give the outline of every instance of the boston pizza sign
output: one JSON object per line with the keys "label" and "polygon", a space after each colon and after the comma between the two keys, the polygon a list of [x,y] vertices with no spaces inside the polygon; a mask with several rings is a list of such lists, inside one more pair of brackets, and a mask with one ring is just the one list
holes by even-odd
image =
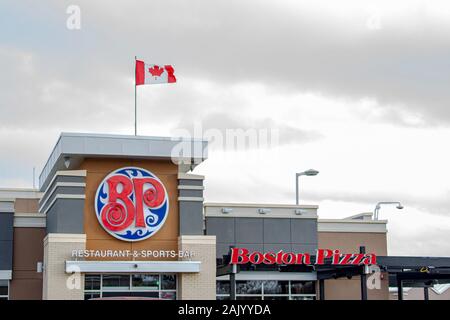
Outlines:
{"label": "boston pizza sign", "polygon": [[166,189],[158,177],[149,171],[141,168],[133,167],[125,167],[114,171],[107,176],[100,184],[97,190],[95,198],[95,210],[97,218],[101,226],[110,234],[114,237],[124,241],[138,241],[147,239],[156,233],[164,224],[169,212],[169,201]]}

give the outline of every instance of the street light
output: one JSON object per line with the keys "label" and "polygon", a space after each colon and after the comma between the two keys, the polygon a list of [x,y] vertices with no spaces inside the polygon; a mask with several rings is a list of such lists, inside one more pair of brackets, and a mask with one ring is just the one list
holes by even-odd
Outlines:
{"label": "street light", "polygon": [[379,218],[379,211],[381,207],[381,205],[390,205],[394,204],[398,205],[395,207],[400,210],[404,208],[400,202],[378,202],[374,210],[374,220],[378,220]]}
{"label": "street light", "polygon": [[319,172],[319,171],[312,169],[310,169],[303,172],[297,173],[296,174],[296,205],[299,205],[299,177],[304,175],[305,176],[316,176]]}

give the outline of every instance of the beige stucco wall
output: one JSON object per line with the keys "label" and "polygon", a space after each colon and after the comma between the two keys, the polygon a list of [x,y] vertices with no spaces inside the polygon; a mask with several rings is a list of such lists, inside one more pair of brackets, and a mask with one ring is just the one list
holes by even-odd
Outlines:
{"label": "beige stucco wall", "polygon": [[86,248],[86,235],[82,234],[48,234],[44,240],[44,261],[43,284],[43,300],[84,300],[84,276],[79,273],[69,274],[65,272],[65,260],[71,260],[72,250],[80,250]]}
{"label": "beige stucco wall", "polygon": [[[183,235],[178,238],[178,245],[180,250],[185,251],[192,251],[194,255],[191,260],[201,261],[200,272],[198,273],[184,273],[178,275],[178,288],[177,299],[182,300],[190,299],[195,300],[216,300],[216,236],[205,236],[201,235],[197,236],[193,236]],[[181,260],[187,260],[186,258]]]}
{"label": "beige stucco wall", "polygon": [[[345,278],[333,280],[325,280],[325,300],[361,300],[360,276],[349,279]],[[380,289],[368,289],[368,300],[389,300],[388,286],[388,282],[384,273],[383,275],[385,279],[380,281],[381,286]]]}
{"label": "beige stucco wall", "polygon": [[318,242],[320,248],[334,249],[338,249],[342,252],[351,253],[359,253],[359,246],[366,246],[366,252],[370,252],[379,255],[387,255],[387,237],[386,233],[357,232],[318,232]]}
{"label": "beige stucco wall", "polygon": [[[359,246],[366,246],[366,253],[374,253],[377,255],[387,255],[387,240],[386,233],[356,232],[318,232],[318,238],[319,248],[334,249],[338,249],[344,253],[359,253]],[[325,280],[325,300],[361,300],[360,277],[354,277],[351,279],[344,278],[329,280]],[[381,273],[380,289],[368,289],[368,300],[388,300],[389,296],[388,279],[387,274]]]}

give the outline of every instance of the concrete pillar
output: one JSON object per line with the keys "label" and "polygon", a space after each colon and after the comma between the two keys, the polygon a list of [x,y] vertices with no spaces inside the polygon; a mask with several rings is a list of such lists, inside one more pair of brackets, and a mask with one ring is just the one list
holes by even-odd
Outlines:
{"label": "concrete pillar", "polygon": [[[178,239],[179,250],[186,251],[192,251],[194,255],[190,260],[197,261],[201,261],[200,269],[200,273],[184,273],[178,275],[178,288],[177,299],[182,300],[190,299],[195,300],[216,300],[216,236],[194,235],[181,235]],[[184,258],[181,260],[188,260],[188,258]]]}
{"label": "concrete pillar", "polygon": [[72,260],[71,255],[73,250],[84,250],[86,247],[86,234],[72,234],[50,233],[44,238],[44,261],[43,284],[43,300],[84,300],[84,276],[79,273],[70,274],[65,272],[65,260]]}

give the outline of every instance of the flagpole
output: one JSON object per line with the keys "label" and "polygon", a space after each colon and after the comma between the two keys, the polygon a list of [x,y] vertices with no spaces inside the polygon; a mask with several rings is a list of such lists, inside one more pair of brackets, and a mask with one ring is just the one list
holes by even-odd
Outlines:
{"label": "flagpole", "polygon": [[135,86],[134,90],[135,100],[135,124],[134,128],[135,136],[137,136],[137,106],[136,83],[136,65],[137,57],[135,56]]}

